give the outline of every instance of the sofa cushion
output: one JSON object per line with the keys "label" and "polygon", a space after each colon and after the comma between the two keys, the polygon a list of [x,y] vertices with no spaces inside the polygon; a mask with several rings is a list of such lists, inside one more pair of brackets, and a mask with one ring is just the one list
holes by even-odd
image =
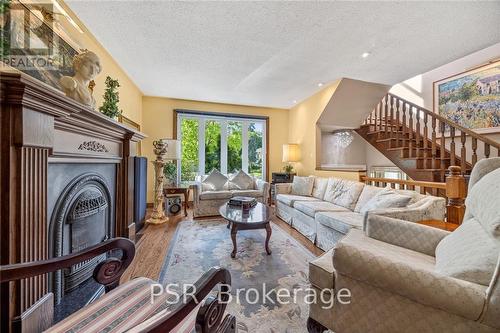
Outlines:
{"label": "sofa cushion", "polygon": [[473,216],[479,222],[490,237],[497,240],[497,241],[500,246],[500,211],[497,206],[500,202],[500,169],[496,169],[482,177],[478,182],[474,184],[470,190],[466,200],[466,205],[468,213]]}
{"label": "sofa cushion", "polygon": [[205,191],[218,191],[227,190],[227,185],[228,179],[225,175],[221,174],[218,170],[214,169],[202,182],[202,190]]}
{"label": "sofa cushion", "polygon": [[255,180],[250,176],[246,173],[241,170],[230,179],[228,184],[229,188],[229,190],[251,190],[255,189]]}
{"label": "sofa cushion", "polygon": [[224,199],[228,199],[232,197],[233,196],[233,192],[229,191],[205,191],[199,194],[199,199],[202,200],[207,200]]}
{"label": "sofa cushion", "polygon": [[412,197],[400,194],[388,189],[385,189],[377,194],[364,205],[360,210],[361,215],[366,213],[366,212],[378,209],[406,207],[409,203],[411,201]]}
{"label": "sofa cushion", "polygon": [[255,197],[259,197],[263,196],[263,192],[259,190],[234,190],[232,191],[231,191],[233,196],[240,196]]}
{"label": "sofa cushion", "polygon": [[296,195],[309,196],[311,195],[314,183],[314,177],[311,176],[307,177],[303,177],[295,176],[293,180],[291,192],[291,194]]}
{"label": "sofa cushion", "polygon": [[328,183],[328,178],[315,177],[314,182],[312,193],[312,196],[319,199],[323,200],[326,190]]}
{"label": "sofa cushion", "polygon": [[365,185],[357,201],[356,205],[354,209],[355,212],[359,212],[366,203],[376,195],[382,191],[384,191],[384,188],[382,188],[370,185]]}
{"label": "sofa cushion", "polygon": [[357,182],[334,178],[330,178],[327,187],[324,198],[324,200],[344,207],[349,209],[349,210],[353,211],[357,201],[363,189],[364,185],[363,183]]}
{"label": "sofa cushion", "polygon": [[49,332],[89,332],[93,331],[108,332],[123,332],[132,328],[161,311],[168,311],[166,297],[169,294],[165,292],[160,296],[153,298],[153,302],[151,302],[151,286],[155,281],[145,278],[136,278],[119,286],[115,289],[99,298],[95,301],[49,328]]}
{"label": "sofa cushion", "polygon": [[321,290],[326,289],[334,289],[335,280],[333,262],[332,258],[334,249],[330,249],[330,250],[314,260],[309,263],[309,280],[311,284]]}
{"label": "sofa cushion", "polygon": [[363,229],[364,216],[362,214],[354,212],[318,212],[315,216],[316,221],[321,224],[342,233],[347,234],[351,228]]}
{"label": "sofa cushion", "polygon": [[299,211],[309,216],[314,217],[317,212],[324,211],[345,211],[350,212],[347,208],[333,204],[329,202],[323,201],[297,201],[293,203],[293,207]]}
{"label": "sofa cushion", "polygon": [[436,247],[436,271],[444,275],[488,286],[492,279],[493,274],[500,252],[500,247],[475,218],[470,218],[462,223],[454,232],[444,238]]}
{"label": "sofa cushion", "polygon": [[293,207],[294,202],[297,201],[320,201],[319,199],[312,197],[295,195],[291,194],[279,194],[276,196],[276,200],[281,202],[291,207]]}

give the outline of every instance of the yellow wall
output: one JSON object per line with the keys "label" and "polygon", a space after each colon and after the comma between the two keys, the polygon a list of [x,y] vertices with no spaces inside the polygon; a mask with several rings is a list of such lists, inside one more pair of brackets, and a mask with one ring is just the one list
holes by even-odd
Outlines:
{"label": "yellow wall", "polygon": [[289,110],[288,135],[289,142],[299,144],[301,148],[301,162],[295,163],[295,167],[299,175],[303,176],[308,175],[315,175],[323,177],[335,177],[358,180],[359,172],[337,171],[328,171],[316,170],[316,121],[332,96],[340,81],[338,80],[312,96],[301,102]]}
{"label": "yellow wall", "polygon": [[[142,152],[151,162],[155,157],[152,150],[152,142],[160,138],[173,138],[173,109],[185,109],[203,111],[265,116],[269,116],[269,136],[267,139],[269,143],[269,168],[268,173],[280,171],[283,165],[281,161],[282,157],[282,145],[288,142],[288,110],[225,104],[155,97],[144,96],[143,99],[143,131],[149,136],[143,141],[142,148]],[[152,202],[153,194],[153,169],[150,164],[148,167],[148,202]]]}
{"label": "yellow wall", "polygon": [[141,91],[118,64],[87,29],[74,13],[70,10],[66,4],[59,0],[59,2],[69,15],[82,29],[84,33],[81,33],[71,25],[61,21],[66,32],[73,41],[83,48],[92,51],[97,54],[100,59],[102,67],[102,72],[95,78],[94,96],[96,100],[97,109],[102,105],[105,86],[104,81],[108,75],[120,82],[119,95],[120,99],[119,106],[123,111],[123,115],[139,124],[142,124],[142,97],[143,95]]}

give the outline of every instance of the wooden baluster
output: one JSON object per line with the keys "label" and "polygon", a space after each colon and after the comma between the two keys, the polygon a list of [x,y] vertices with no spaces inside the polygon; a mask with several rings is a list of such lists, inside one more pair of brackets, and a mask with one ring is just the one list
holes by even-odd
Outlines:
{"label": "wooden baluster", "polygon": [[423,136],[423,140],[424,156],[425,166],[427,166],[427,160],[429,157],[428,148],[428,127],[427,123],[428,121],[428,117],[427,113],[424,113],[424,121]]}
{"label": "wooden baluster", "polygon": [[472,167],[474,167],[477,162],[477,138],[473,137],[472,138]]}
{"label": "wooden baluster", "polygon": [[467,149],[465,146],[466,140],[467,142],[467,137],[465,134],[465,132],[461,132],[463,133],[460,136],[460,140],[462,144],[462,148],[460,150],[460,159],[461,159],[460,164],[460,168],[462,171],[462,173],[464,176],[467,168]]}
{"label": "wooden baluster", "polygon": [[441,136],[440,147],[440,155],[441,161],[440,165],[441,173],[441,181],[444,181],[445,175],[444,163],[441,162],[445,160],[446,154],[445,156],[446,148],[446,142],[445,133],[446,127],[445,123],[440,121],[440,132]]}
{"label": "wooden baluster", "polygon": [[379,123],[380,119],[379,114],[380,116],[380,109],[381,103],[380,101],[377,105],[375,112],[375,124],[374,129],[375,131],[379,130]]}
{"label": "wooden baluster", "polygon": [[415,108],[416,112],[416,126],[415,130],[416,138],[415,136],[416,142],[416,147],[420,147],[420,140],[421,136],[420,129],[421,128],[420,121],[420,108],[416,107],[418,108]]}
{"label": "wooden baluster", "polygon": [[396,147],[399,147],[400,145],[400,114],[399,101],[396,97],[395,100],[396,117],[395,115],[396,122]]}
{"label": "wooden baluster", "polygon": [[490,145],[486,143],[485,142],[484,153],[485,157],[488,158],[490,157]]}
{"label": "wooden baluster", "polygon": [[465,178],[461,172],[461,168],[457,166],[450,166],[449,169],[450,173],[446,178],[446,197],[448,198],[447,207],[447,222],[452,223],[461,224],[464,216],[465,210],[465,199],[467,195],[467,188]]}
{"label": "wooden baluster", "polygon": [[436,123],[436,119],[433,115],[432,120],[431,126],[432,128],[432,135],[431,148],[432,164],[432,168],[436,168],[437,160],[436,161],[437,153],[437,142]]}
{"label": "wooden baluster", "polygon": [[389,137],[388,136],[389,123],[388,112],[390,102],[389,101],[389,95],[386,95],[384,105],[384,117],[385,123],[385,138]]}
{"label": "wooden baluster", "polygon": [[402,122],[403,126],[403,138],[402,142],[405,143],[406,141],[406,134],[408,133],[406,125],[406,114],[405,105],[403,101],[400,101],[400,106],[399,106],[403,115],[403,118],[401,122]]}
{"label": "wooden baluster", "polygon": [[396,114],[396,101],[395,97],[392,97],[391,100],[391,133],[392,131],[391,137],[395,138],[397,133],[397,128],[396,123],[397,125]]}
{"label": "wooden baluster", "polygon": [[414,145],[413,144],[414,133],[413,130],[413,112],[412,107],[408,105],[409,115],[409,138],[408,142],[409,152],[409,158],[414,157],[413,150]]}
{"label": "wooden baluster", "polygon": [[466,150],[466,134],[465,132],[461,132],[461,146],[462,144],[461,151],[461,168],[462,174],[466,174],[467,153]]}
{"label": "wooden baluster", "polygon": [[[452,127],[450,129],[450,136],[451,140],[450,145],[450,165],[456,165],[455,143],[455,129],[456,128]],[[441,164],[445,163],[444,162],[442,159]]]}

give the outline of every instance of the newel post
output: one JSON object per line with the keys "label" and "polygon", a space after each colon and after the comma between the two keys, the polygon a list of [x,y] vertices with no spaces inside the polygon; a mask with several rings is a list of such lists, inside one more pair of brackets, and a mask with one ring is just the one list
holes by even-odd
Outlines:
{"label": "newel post", "polygon": [[446,186],[447,208],[447,222],[461,224],[464,216],[465,210],[465,199],[467,195],[467,186],[465,178],[461,172],[461,168],[458,166],[449,166],[449,174],[446,178]]}

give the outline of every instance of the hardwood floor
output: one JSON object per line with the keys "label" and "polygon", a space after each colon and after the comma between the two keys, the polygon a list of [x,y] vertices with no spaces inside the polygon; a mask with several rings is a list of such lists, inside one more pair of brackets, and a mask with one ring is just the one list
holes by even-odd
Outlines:
{"label": "hardwood floor", "polygon": [[[136,277],[147,277],[157,281],[170,243],[178,224],[185,220],[192,220],[192,209],[188,209],[188,216],[186,217],[182,214],[172,217],[168,223],[161,225],[146,225],[138,234],[139,241],[136,244],[136,254],[134,260],[122,277],[121,281],[122,283]],[[308,249],[316,256],[320,256],[324,251],[312,244],[308,239],[277,217],[273,217],[271,222],[279,227],[298,241]],[[221,217],[214,217],[216,219]]]}

